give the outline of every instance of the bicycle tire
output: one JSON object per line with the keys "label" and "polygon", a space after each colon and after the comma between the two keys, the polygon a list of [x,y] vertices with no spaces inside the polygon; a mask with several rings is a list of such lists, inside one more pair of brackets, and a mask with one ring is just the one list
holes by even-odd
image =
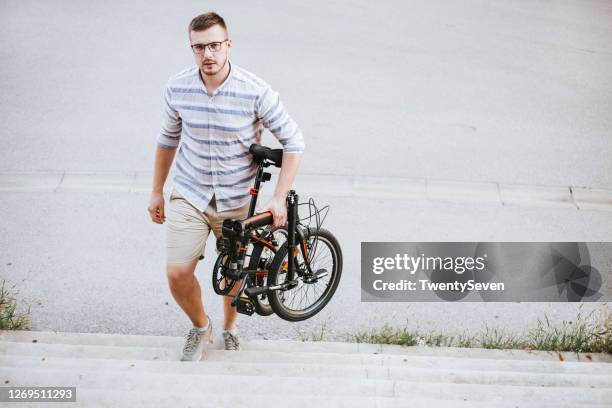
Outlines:
{"label": "bicycle tire", "polygon": [[[339,283],[342,271],[342,252],[338,241],[332,233],[322,228],[318,230],[308,229],[305,238],[309,245],[317,240],[317,245],[324,245],[329,249],[332,259],[332,264],[331,271],[328,271],[330,278],[321,295],[313,304],[303,309],[293,309],[285,304],[285,300],[290,296],[289,292],[307,285],[312,285],[301,280],[302,285],[286,291],[279,290],[271,291],[268,295],[269,302],[272,309],[280,318],[292,322],[305,320],[319,313],[327,304],[333,296]],[[288,250],[287,243],[284,243],[278,251],[270,268],[268,276],[268,285],[277,285],[285,282],[286,266],[286,262]],[[317,255],[312,255],[311,267],[313,271],[319,270],[318,265],[315,264],[317,260]],[[301,246],[296,242],[296,247],[301,248],[297,251],[303,257]],[[296,277],[298,267],[300,263],[298,254],[296,265]],[[295,298],[296,294],[292,296]]]}

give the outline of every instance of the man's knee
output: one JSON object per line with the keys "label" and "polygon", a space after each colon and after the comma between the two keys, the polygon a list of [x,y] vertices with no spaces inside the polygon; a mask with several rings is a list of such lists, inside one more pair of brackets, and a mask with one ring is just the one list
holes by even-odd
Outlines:
{"label": "man's knee", "polygon": [[198,261],[198,258],[191,261],[183,263],[167,263],[167,277],[170,285],[179,285],[185,283],[189,283],[192,281],[195,271],[195,267]]}

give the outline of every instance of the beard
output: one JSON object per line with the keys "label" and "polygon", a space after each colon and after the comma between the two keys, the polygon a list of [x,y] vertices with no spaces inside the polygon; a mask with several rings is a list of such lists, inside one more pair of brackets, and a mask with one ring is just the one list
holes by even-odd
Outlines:
{"label": "beard", "polygon": [[[228,57],[226,54],[225,58],[221,64],[217,63],[217,62],[209,68],[202,64],[201,69],[202,73],[206,76],[213,76],[217,74],[222,70],[223,70],[228,61]],[[215,66],[218,66],[218,69],[215,69]]]}

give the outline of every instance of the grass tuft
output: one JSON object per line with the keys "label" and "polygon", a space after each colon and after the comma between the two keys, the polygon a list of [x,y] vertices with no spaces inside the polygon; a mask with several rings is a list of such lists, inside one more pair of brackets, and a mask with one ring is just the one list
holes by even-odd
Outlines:
{"label": "grass tuft", "polygon": [[527,341],[514,334],[510,333],[503,329],[486,327],[479,337],[477,343],[481,348],[490,349],[530,349],[529,345]]}
{"label": "grass tuft", "polygon": [[379,330],[375,330],[358,332],[352,336],[354,341],[360,343],[392,344],[407,346],[412,346],[417,345],[418,337],[415,333],[410,332],[407,328],[401,329],[396,329],[387,324],[386,324]]}
{"label": "grass tuft", "polygon": [[6,281],[3,280],[0,290],[0,330],[29,330],[29,323],[30,309],[29,305],[26,312],[20,313],[17,312],[17,301],[12,292],[17,293],[14,289],[15,285],[10,288],[10,290],[6,288]]}
{"label": "grass tuft", "polygon": [[533,349],[540,350],[568,351],[577,352],[597,352],[612,353],[612,312],[609,310],[603,310],[598,317],[593,311],[585,317],[580,311],[575,321],[564,321],[556,325],[551,324],[547,316],[545,316],[544,320],[538,319],[536,326],[528,334],[529,341]]}
{"label": "grass tuft", "polygon": [[[398,328],[385,324],[380,328],[367,331],[360,331],[353,334],[345,334],[345,341],[363,343],[389,344],[408,346],[453,347],[471,348],[536,350],[564,352],[599,353],[607,353],[612,354],[612,310],[605,303],[603,308],[585,316],[580,310],[575,321],[563,321],[557,324],[551,323],[546,314],[543,319],[538,319],[535,325],[526,333],[516,334],[501,328],[485,327],[478,335],[465,334],[453,335],[437,332],[424,332],[408,328],[408,321],[405,327]],[[310,340],[315,341],[322,340],[325,327],[321,327],[321,333],[317,332],[310,336]]]}

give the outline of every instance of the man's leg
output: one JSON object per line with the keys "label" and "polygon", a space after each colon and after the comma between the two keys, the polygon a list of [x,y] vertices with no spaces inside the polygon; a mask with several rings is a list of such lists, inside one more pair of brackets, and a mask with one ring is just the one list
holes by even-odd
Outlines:
{"label": "man's leg", "polygon": [[185,263],[167,263],[167,277],[172,294],[175,300],[191,320],[194,326],[199,327],[206,327],[208,324],[208,319],[203,305],[200,286],[195,274],[195,268],[199,258],[197,258],[192,261]]}
{"label": "man's leg", "polygon": [[238,315],[236,307],[231,307],[231,302],[233,298],[237,292],[239,284],[237,282],[233,289],[229,292],[229,296],[224,296],[224,319],[223,330],[230,330],[236,327],[237,314]]}
{"label": "man's leg", "polygon": [[172,193],[167,208],[167,262],[166,267],[168,283],[172,294],[175,300],[196,327],[206,327],[208,323],[201,296],[201,289],[195,274],[195,269],[210,232],[210,227],[204,215],[184,198]]}

